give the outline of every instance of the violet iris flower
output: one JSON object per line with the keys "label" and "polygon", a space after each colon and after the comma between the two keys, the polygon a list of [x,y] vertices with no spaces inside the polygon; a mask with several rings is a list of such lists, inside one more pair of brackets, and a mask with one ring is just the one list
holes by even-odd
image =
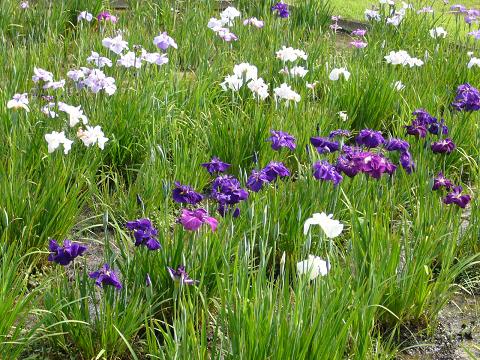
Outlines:
{"label": "violet iris flower", "polygon": [[270,130],[272,136],[267,139],[267,141],[271,141],[272,145],[271,146],[273,150],[278,150],[283,147],[286,147],[293,151],[296,148],[295,139],[294,137],[286,132],[280,131]]}
{"label": "violet iris flower", "polygon": [[274,181],[278,177],[283,177],[290,176],[290,172],[289,171],[282,162],[276,162],[272,161],[262,170],[267,176],[269,180],[270,181]]}
{"label": "violet iris flower", "polygon": [[444,203],[448,205],[453,203],[456,204],[463,209],[471,200],[471,199],[470,195],[466,194],[462,194],[463,187],[459,186],[455,186],[454,188],[453,186],[453,191],[448,194],[447,195],[443,200]]}
{"label": "violet iris flower", "polygon": [[107,11],[102,11],[104,12],[100,12],[97,16],[98,21],[111,21],[109,22],[116,23],[117,21],[117,17],[113,15],[112,15]]}
{"label": "violet iris flower", "polygon": [[367,155],[363,160],[361,171],[376,179],[378,179],[385,173],[392,175],[395,170],[396,170],[396,166],[383,156],[376,154],[370,153],[372,154]]}
{"label": "violet iris flower", "polygon": [[441,140],[437,142],[434,142],[431,144],[431,148],[434,153],[443,153],[450,154],[456,147],[456,146],[450,138],[446,138]]}
{"label": "violet iris flower", "polygon": [[193,188],[187,185],[183,185],[179,182],[175,182],[175,188],[172,193],[173,200],[179,203],[185,203],[189,204],[194,205],[202,201],[203,197],[202,195],[194,191]]}
{"label": "violet iris flower", "polygon": [[281,18],[288,18],[289,16],[289,14],[288,5],[282,2],[280,2],[271,7],[271,11],[275,13]]}
{"label": "violet iris flower", "polygon": [[369,148],[374,148],[378,146],[383,143],[385,141],[380,131],[376,131],[371,129],[363,129],[356,138],[355,140],[357,144],[361,146],[362,145]]}
{"label": "violet iris flower", "polygon": [[398,151],[403,152],[408,151],[410,145],[406,140],[392,138],[387,141],[386,141],[384,146],[387,151]]}
{"label": "violet iris flower", "polygon": [[183,265],[179,265],[176,270],[170,267],[167,267],[168,272],[171,277],[173,281],[178,282],[182,285],[193,285],[199,282],[199,281],[191,279],[187,273],[186,274],[185,268]]}
{"label": "violet iris flower", "polygon": [[313,173],[314,177],[318,180],[328,181],[332,181],[335,187],[344,179],[340,174],[335,167],[326,161],[318,161],[313,166]]}
{"label": "violet iris flower", "polygon": [[215,231],[218,225],[218,221],[214,218],[209,216],[207,211],[202,208],[194,210],[182,209],[181,215],[178,221],[182,224],[185,229],[191,231],[196,231],[204,224],[208,224],[213,232]]}
{"label": "violet iris flower", "polygon": [[475,111],[480,110],[480,92],[469,84],[467,83],[458,86],[455,101],[451,104],[453,108],[459,111]]}
{"label": "violet iris flower", "polygon": [[448,190],[449,190],[453,187],[453,183],[448,179],[444,176],[442,172],[439,172],[436,178],[434,178],[434,183],[432,189],[434,191],[444,187]]}
{"label": "violet iris flower", "polygon": [[[222,175],[217,177],[214,181],[212,185],[212,191],[211,196],[219,203],[218,212],[223,216],[225,216],[226,212],[232,208],[236,204],[247,199],[248,193],[245,189],[241,188],[240,182],[235,177],[228,175]],[[236,217],[239,215],[240,211],[237,207],[234,211],[233,216]]]}
{"label": "violet iris flower", "polygon": [[407,134],[412,135],[418,137],[425,138],[427,133],[427,129],[424,123],[420,122],[421,121],[414,120],[411,125],[409,125],[405,126]]}
{"label": "violet iris flower", "polygon": [[407,174],[411,174],[415,168],[415,164],[412,159],[411,155],[409,151],[403,151],[400,156],[400,163],[407,173]]}
{"label": "violet iris flower", "polygon": [[339,150],[340,145],[339,143],[335,141],[331,141],[330,138],[318,137],[311,137],[310,140],[311,144],[317,149],[318,153],[322,154],[325,153],[331,153]]}
{"label": "violet iris flower", "polygon": [[258,171],[259,170],[252,170],[251,175],[248,177],[247,182],[247,187],[252,191],[257,192],[261,190],[264,184],[266,184],[270,182],[268,175],[262,170]]}
{"label": "violet iris flower", "polygon": [[77,257],[82,255],[87,249],[87,247],[75,242],[71,242],[70,240],[64,240],[63,246],[59,245],[55,239],[51,239],[49,243],[49,249],[51,253],[48,258],[48,261],[52,261],[58,264],[65,266],[71,262]]}
{"label": "violet iris flower", "polygon": [[205,168],[210,174],[217,173],[215,172],[221,173],[225,172],[231,165],[222,161],[217,157],[213,157],[210,162],[206,163],[202,163],[201,166]]}
{"label": "violet iris flower", "polygon": [[104,264],[104,266],[100,269],[98,271],[89,273],[90,278],[96,279],[95,284],[100,287],[103,287],[107,285],[112,286],[118,289],[122,289],[122,285],[119,280],[114,270],[110,268],[109,264]]}
{"label": "violet iris flower", "polygon": [[125,227],[133,232],[135,240],[135,246],[145,245],[149,250],[156,250],[162,247],[161,246],[157,238],[158,231],[153,226],[151,222],[148,218],[143,218],[134,221],[130,221],[126,223]]}

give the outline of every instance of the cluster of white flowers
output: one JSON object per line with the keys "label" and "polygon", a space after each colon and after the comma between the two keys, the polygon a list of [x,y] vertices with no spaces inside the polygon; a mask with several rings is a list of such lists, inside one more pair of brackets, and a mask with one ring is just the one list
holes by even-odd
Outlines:
{"label": "cluster of white flowers", "polygon": [[308,56],[304,51],[290,47],[282,46],[282,49],[278,50],[276,53],[276,57],[284,62],[284,63],[289,62],[293,62],[299,59],[307,60]]}
{"label": "cluster of white flowers", "polygon": [[258,78],[258,71],[257,67],[248,63],[242,63],[234,66],[233,73],[234,74],[226,76],[224,80],[220,85],[225,92],[227,90],[238,91],[245,83],[252,92],[254,98],[261,100],[265,100],[269,95],[268,90],[268,86],[262,78]]}
{"label": "cluster of white flowers", "polygon": [[[241,16],[241,13],[235,8],[230,6],[220,13],[220,19],[212,17],[208,22],[207,26],[226,42],[229,42],[238,40],[237,36],[233,33],[230,30],[227,26],[232,26],[236,18]],[[259,25],[258,20],[255,19],[255,26]],[[246,26],[248,24],[251,22],[247,22]],[[262,24],[263,27],[263,21]]]}
{"label": "cluster of white flowers", "polygon": [[411,57],[407,52],[403,50],[399,50],[398,52],[392,51],[388,55],[384,57],[387,62],[388,63],[394,65],[410,66],[411,67],[417,66],[421,66],[425,63],[423,61],[417,58]]}

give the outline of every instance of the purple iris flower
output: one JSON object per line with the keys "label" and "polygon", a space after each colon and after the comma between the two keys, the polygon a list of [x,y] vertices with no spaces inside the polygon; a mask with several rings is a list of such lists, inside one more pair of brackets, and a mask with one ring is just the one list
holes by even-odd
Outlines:
{"label": "purple iris flower", "polygon": [[194,210],[182,209],[182,212],[179,221],[183,226],[187,230],[192,231],[196,231],[204,224],[208,224],[212,231],[216,231],[218,225],[218,221],[214,218],[209,216],[207,211],[202,208]]}
{"label": "purple iris flower", "polygon": [[212,197],[220,203],[229,204],[236,204],[248,198],[248,193],[245,189],[241,188],[240,182],[234,177],[230,175],[222,175],[217,177],[214,181],[212,185]]}
{"label": "purple iris flower", "polygon": [[453,187],[453,183],[448,179],[444,176],[442,172],[439,172],[436,178],[434,178],[434,183],[432,189],[433,190],[437,190],[443,187],[444,187],[448,190],[449,190]]}
{"label": "purple iris flower", "polygon": [[330,138],[341,137],[349,137],[350,135],[350,131],[348,130],[342,129],[339,129],[331,131],[328,137]]}
{"label": "purple iris flower", "polygon": [[446,138],[441,140],[437,142],[434,142],[431,144],[431,148],[434,153],[443,153],[450,154],[456,147],[456,146],[450,138]]}
{"label": "purple iris flower", "polygon": [[318,161],[313,166],[313,173],[314,177],[318,180],[328,181],[332,181],[335,187],[344,179],[334,166],[326,161]]}
{"label": "purple iris flower", "polygon": [[362,37],[366,35],[367,31],[366,29],[355,29],[357,30],[353,30],[351,34],[353,36],[362,36]]}
{"label": "purple iris flower", "polygon": [[202,195],[194,191],[193,188],[187,185],[183,185],[178,182],[175,182],[175,188],[172,193],[173,200],[179,203],[185,203],[189,204],[194,205],[202,201],[203,197]]}
{"label": "purple iris flower", "polygon": [[135,246],[145,245],[149,250],[156,250],[162,247],[161,246],[157,238],[158,231],[153,226],[151,222],[148,218],[142,218],[134,221],[130,221],[126,223],[125,227],[133,232],[135,240]]}
{"label": "purple iris flower", "polygon": [[338,151],[340,146],[338,142],[334,141],[332,141],[328,138],[318,137],[312,137],[311,136],[310,141],[320,154],[327,153],[331,153],[337,151]]}
{"label": "purple iris flower", "polygon": [[55,239],[51,239],[49,243],[49,249],[51,253],[48,258],[48,261],[52,261],[58,264],[65,266],[71,262],[77,257],[82,255],[87,249],[87,247],[75,242],[71,242],[70,240],[64,240],[63,246],[59,245]]}
{"label": "purple iris flower", "polygon": [[116,23],[117,21],[117,17],[113,15],[112,15],[107,11],[102,11],[104,12],[100,12],[97,16],[97,20],[100,21],[109,21],[113,23]]}
{"label": "purple iris flower", "polygon": [[385,173],[392,175],[395,170],[396,170],[396,166],[383,156],[376,154],[371,153],[363,159],[361,171],[376,179],[378,179]]}
{"label": "purple iris flower", "polygon": [[480,92],[469,84],[467,83],[458,86],[455,101],[451,104],[453,108],[459,111],[476,111],[480,109]]}
{"label": "purple iris flower", "polygon": [[398,151],[403,152],[408,151],[410,145],[406,140],[392,138],[385,142],[385,149],[388,151]]}
{"label": "purple iris flower", "polygon": [[437,122],[437,119],[434,117],[424,109],[421,108],[416,110],[412,113],[416,118],[416,120],[426,125],[436,122]]}
{"label": "purple iris flower", "polygon": [[263,170],[257,171],[259,170],[252,170],[251,174],[247,180],[247,187],[252,191],[257,192],[261,190],[264,184],[269,183],[270,181],[268,176]]}
{"label": "purple iris flower", "polygon": [[271,134],[272,136],[267,139],[267,141],[272,141],[272,145],[271,146],[273,150],[278,150],[283,147],[286,147],[293,151],[296,147],[295,141],[296,141],[294,137],[286,132],[280,131],[271,130]]}
{"label": "purple iris flower", "polygon": [[429,125],[428,130],[431,134],[437,135],[440,133],[444,134],[442,135],[447,135],[449,131],[448,127],[444,124],[444,119],[443,119],[439,122],[435,121]]}
{"label": "purple iris flower", "polygon": [[96,279],[95,284],[100,287],[103,287],[107,285],[113,286],[118,289],[123,288],[114,270],[110,268],[108,264],[104,264],[104,265],[99,271],[89,273],[90,278]]}
{"label": "purple iris flower", "polygon": [[407,174],[411,174],[415,168],[415,164],[412,159],[411,155],[409,151],[403,151],[400,156],[400,163],[401,165],[405,170]]}
{"label": "purple iris flower", "polygon": [[222,161],[217,157],[213,157],[210,162],[206,163],[202,163],[201,166],[205,168],[210,174],[217,173],[215,172],[221,173],[225,172],[231,165]]}
{"label": "purple iris flower", "polygon": [[263,169],[262,170],[267,176],[269,180],[270,181],[274,181],[278,177],[283,177],[290,176],[290,172],[289,171],[282,162],[276,162],[272,161]]}
{"label": "purple iris flower", "polygon": [[355,160],[352,155],[346,154],[348,155],[343,155],[341,156],[337,159],[336,168],[338,172],[342,172],[348,176],[352,178],[359,173],[361,169],[360,168]]}
{"label": "purple iris flower", "polygon": [[380,131],[376,131],[371,129],[363,129],[356,138],[355,140],[358,145],[362,146],[362,145],[369,148],[373,148],[377,147],[385,141]]}
{"label": "purple iris flower", "polygon": [[178,282],[183,285],[194,285],[199,282],[196,280],[191,279],[187,273],[186,274],[185,268],[183,265],[179,265],[176,270],[170,267],[167,267],[168,272],[171,277],[173,281]]}
{"label": "purple iris flower", "polygon": [[474,30],[476,31],[469,32],[468,35],[472,36],[475,40],[480,40],[480,30]]}
{"label": "purple iris flower", "polygon": [[288,5],[282,2],[280,2],[271,7],[271,11],[276,13],[279,17],[284,18],[288,18],[289,16],[289,14]]}
{"label": "purple iris flower", "polygon": [[450,8],[451,11],[455,13],[465,13],[467,11],[466,7],[460,4],[455,4],[457,5],[452,5]]}
{"label": "purple iris flower", "polygon": [[152,282],[149,274],[147,272],[146,279],[146,287],[150,287],[152,284]]}
{"label": "purple iris flower", "polygon": [[409,125],[405,126],[407,134],[412,135],[418,137],[425,138],[427,133],[427,129],[425,124],[419,121],[415,120],[413,120],[411,125]]}
{"label": "purple iris flower", "polygon": [[459,186],[455,186],[454,188],[453,186],[453,191],[448,194],[447,195],[442,201],[446,204],[452,204],[452,203],[456,204],[463,209],[471,200],[471,199],[470,195],[466,194],[462,194],[463,187]]}

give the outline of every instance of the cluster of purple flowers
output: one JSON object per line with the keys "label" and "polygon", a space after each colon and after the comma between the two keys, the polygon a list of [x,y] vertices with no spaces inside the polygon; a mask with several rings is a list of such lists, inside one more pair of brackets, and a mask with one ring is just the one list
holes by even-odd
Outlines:
{"label": "cluster of purple flowers", "polygon": [[462,209],[466,207],[471,200],[470,195],[462,193],[463,189],[462,186],[455,186],[452,181],[446,178],[441,171],[434,179],[434,183],[432,189],[433,190],[439,190],[445,188],[449,193],[443,198],[443,202],[448,205],[449,204],[455,204],[462,208]]}
{"label": "cluster of purple flowers", "polygon": [[450,8],[451,11],[456,14],[460,14],[464,15],[464,19],[466,23],[470,25],[473,23],[478,23],[480,19],[480,10],[476,9],[467,9],[465,6],[458,4],[454,5],[453,4]]}
{"label": "cluster of purple flowers", "polygon": [[271,130],[271,137],[270,137],[266,140],[269,141],[273,144],[271,146],[273,150],[279,150],[282,148],[287,148],[293,151],[296,147],[295,139],[293,136],[286,132],[281,131]]}
{"label": "cluster of purple flowers", "polygon": [[282,162],[278,162],[272,161],[266,166],[260,170],[253,170],[247,180],[247,187],[252,191],[257,192],[261,190],[265,184],[273,182],[279,177],[283,177],[290,176],[290,172]]}
{"label": "cluster of purple flowers", "polygon": [[203,196],[195,191],[188,185],[183,185],[178,182],[175,182],[175,188],[172,193],[173,200],[179,203],[184,203],[188,204],[195,205],[203,200]]}
{"label": "cluster of purple flowers", "polygon": [[406,126],[406,130],[407,134],[412,135],[418,137],[425,138],[428,132],[435,135],[448,135],[448,128],[445,124],[443,119],[439,122],[436,118],[429,114],[425,109],[419,109],[412,112],[415,117],[411,124]]}
{"label": "cluster of purple flowers", "polygon": [[339,157],[337,161],[336,168],[339,171],[350,177],[354,177],[359,173],[364,173],[375,179],[379,179],[384,173],[391,175],[393,174],[397,167],[390,160],[380,153],[374,153],[369,151],[365,151],[360,148],[344,146],[343,150],[344,154]]}
{"label": "cluster of purple flowers", "polygon": [[248,197],[248,192],[242,188],[238,179],[230,175],[219,175],[213,182],[211,196],[218,204],[218,211],[221,216],[225,216],[229,211],[233,209],[233,216],[236,217],[240,215],[240,209],[236,205],[242,201],[246,200]]}
{"label": "cluster of purple flowers", "polygon": [[455,101],[451,104],[454,109],[458,111],[470,111],[468,112],[480,110],[480,94],[479,90],[467,83],[458,86]]}
{"label": "cluster of purple flowers", "polygon": [[275,13],[281,18],[288,18],[289,16],[289,12],[287,3],[279,2],[270,8],[273,13]]}

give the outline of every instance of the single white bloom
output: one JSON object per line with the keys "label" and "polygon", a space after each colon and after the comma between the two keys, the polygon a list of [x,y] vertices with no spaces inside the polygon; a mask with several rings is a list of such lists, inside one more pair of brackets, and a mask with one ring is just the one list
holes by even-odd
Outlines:
{"label": "single white bloom", "polygon": [[283,83],[278,87],[274,89],[274,91],[275,99],[279,98],[284,100],[286,101],[286,105],[288,105],[289,101],[293,101],[297,103],[301,100],[301,96],[293,90],[290,86],[285,83]]}
{"label": "single white bloom", "polygon": [[67,72],[67,77],[76,82],[80,81],[82,79],[86,76],[84,72],[81,70],[74,69]]}
{"label": "single white bloom", "polygon": [[220,16],[224,25],[228,25],[229,26],[233,25],[233,20],[236,18],[241,16],[241,14],[236,8],[229,6],[220,14]]}
{"label": "single white bloom", "polygon": [[337,220],[332,219],[333,214],[327,215],[323,212],[321,213],[314,213],[311,218],[307,219],[304,225],[304,234],[307,234],[311,225],[319,225],[322,229],[328,238],[334,238],[341,234],[343,230],[343,225]]}
{"label": "single white bloom", "polygon": [[112,62],[109,58],[100,56],[97,52],[93,51],[92,51],[90,56],[87,58],[87,62],[92,63],[98,68],[102,68],[105,66],[111,67],[112,66]]}
{"label": "single white bloom", "polygon": [[341,111],[336,114],[340,117],[341,120],[346,121],[348,120],[348,115],[346,111]]}
{"label": "single white bloom", "polygon": [[281,258],[280,261],[280,274],[282,274],[283,275],[285,267],[286,261],[286,254],[284,250]]}
{"label": "single white bloom", "polygon": [[303,78],[308,72],[308,70],[301,66],[295,66],[291,68],[289,72],[292,77],[299,77]]}
{"label": "single white bloom", "polygon": [[102,40],[102,45],[118,55],[118,54],[122,53],[122,51],[128,48],[128,42],[123,40],[122,35],[120,34],[112,38],[108,37]]}
{"label": "single white bloom", "polygon": [[369,21],[373,20],[378,22],[381,21],[381,16],[379,12],[378,11],[366,9],[364,13],[365,17],[366,20]]}
{"label": "single white bloom", "polygon": [[250,80],[256,80],[257,78],[258,71],[257,67],[248,63],[241,63],[234,66],[233,71],[234,75],[239,78],[244,80],[245,83],[249,81]]}
{"label": "single white bloom", "polygon": [[51,109],[55,107],[55,103],[51,102],[49,102],[49,103],[41,108],[42,113],[43,113],[51,118],[55,118],[59,116],[58,115],[55,111],[51,110]]}
{"label": "single white bloom", "polygon": [[91,22],[93,18],[93,15],[90,13],[86,11],[82,11],[79,15],[78,14],[77,21],[86,20],[87,22]]}
{"label": "single white bloom", "polygon": [[341,75],[343,75],[346,81],[347,80],[348,81],[350,77],[351,74],[350,73],[346,68],[342,67],[343,68],[336,68],[332,70],[329,76],[329,79],[333,81],[338,81]]}
{"label": "single white bloom", "polygon": [[105,144],[109,139],[105,137],[103,132],[100,126],[91,127],[87,125],[84,131],[81,127],[77,131],[77,135],[80,140],[84,143],[84,145],[88,147],[97,144],[100,149],[103,150]]}
{"label": "single white bloom", "polygon": [[447,33],[443,27],[436,27],[438,28],[431,29],[429,32],[431,37],[435,39],[440,38],[445,38],[447,35]]}
{"label": "single white bloom", "polygon": [[235,91],[239,90],[243,84],[243,79],[239,78],[235,75],[228,75],[220,85],[225,92],[228,89]]}
{"label": "single white bloom", "polygon": [[34,74],[32,77],[33,82],[37,83],[38,82],[40,81],[49,82],[53,81],[53,75],[52,73],[40,68],[34,67]]}
{"label": "single white bloom", "polygon": [[58,109],[68,114],[69,116],[69,123],[70,127],[74,127],[76,125],[80,122],[84,124],[88,124],[88,118],[83,114],[83,110],[81,110],[81,106],[76,107],[74,106],[69,105],[59,101],[58,105]]}
{"label": "single white bloom", "polygon": [[223,21],[212,17],[209,21],[207,25],[207,27],[216,32],[223,28],[224,25]]}
{"label": "single white bloom", "polygon": [[472,57],[471,58],[467,66],[469,70],[471,67],[476,66],[480,67],[480,58]]}
{"label": "single white bloom", "polygon": [[401,91],[405,88],[405,86],[401,81],[397,81],[392,84],[392,85],[395,90],[400,92]]}
{"label": "single white bloom", "polygon": [[30,111],[28,106],[29,102],[27,93],[20,94],[16,93],[12,98],[12,99],[7,102],[7,108],[10,109],[17,109],[21,108],[28,112]]}
{"label": "single white bloom", "polygon": [[284,62],[288,62],[287,61],[291,62],[295,61],[300,58],[304,60],[307,60],[308,56],[304,51],[290,47],[282,46],[282,49],[278,50],[276,53],[276,57]]}
{"label": "single white bloom", "polygon": [[47,141],[48,147],[48,152],[51,153],[55,151],[60,145],[63,145],[64,153],[64,154],[68,154],[71,148],[73,141],[67,139],[63,131],[59,132],[53,131],[53,132],[49,134],[45,134],[45,140]]}
{"label": "single white bloom", "polygon": [[309,280],[313,280],[319,276],[319,275],[323,276],[327,275],[330,269],[330,264],[319,257],[313,255],[309,255],[307,259],[303,261],[297,263],[297,273],[300,275],[305,275],[303,274],[309,275]]}
{"label": "single white bloom", "polygon": [[141,68],[142,62],[142,58],[140,57],[136,57],[135,53],[131,51],[130,51],[125,54],[120,56],[122,57],[121,58],[117,60],[117,63],[122,66],[126,68],[134,67],[138,69]]}
{"label": "single white bloom", "polygon": [[259,20],[255,17],[251,17],[253,18],[246,19],[244,20],[243,25],[247,26],[248,25],[252,25],[258,28],[263,28],[264,24],[264,21],[260,20]]}
{"label": "single white bloom", "polygon": [[162,65],[168,63],[169,60],[166,54],[161,54],[157,52],[153,53],[149,53],[143,49],[142,50],[141,59],[149,63],[153,64]]}
{"label": "single white bloom", "polygon": [[307,81],[306,86],[306,87],[311,90],[314,90],[317,85],[318,85],[318,81],[314,81],[313,83],[308,83]]}
{"label": "single white bloom", "polygon": [[474,52],[470,51],[466,53],[468,54],[467,55],[470,57],[472,57],[474,54]]}
{"label": "single white bloom", "polygon": [[424,64],[422,60],[415,58],[411,57],[407,52],[403,50],[399,50],[398,52],[392,51],[388,55],[384,57],[387,62],[393,65],[400,65],[404,66],[408,65],[411,67],[417,66],[421,66]]}
{"label": "single white bloom", "polygon": [[387,24],[394,25],[392,26],[398,27],[403,20],[404,16],[403,14],[398,13],[389,18],[387,18]]}
{"label": "single white bloom", "polygon": [[268,85],[264,82],[263,78],[258,78],[258,79],[250,81],[247,85],[247,86],[252,92],[255,98],[257,98],[261,100],[265,100],[269,95],[268,89]]}
{"label": "single white bloom", "polygon": [[382,4],[395,5],[395,2],[392,0],[379,0],[379,3]]}

